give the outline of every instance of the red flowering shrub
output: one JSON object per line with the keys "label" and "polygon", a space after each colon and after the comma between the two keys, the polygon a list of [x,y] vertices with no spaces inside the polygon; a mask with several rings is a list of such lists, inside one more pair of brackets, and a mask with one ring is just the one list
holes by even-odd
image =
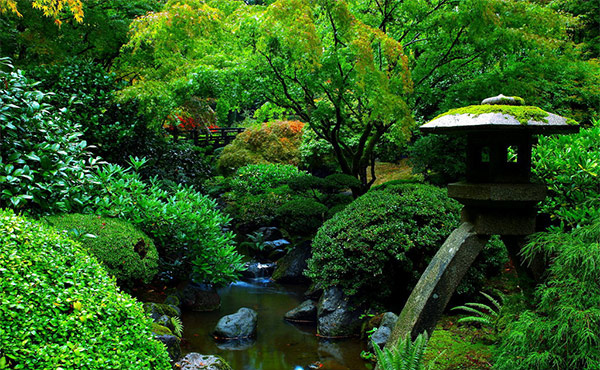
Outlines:
{"label": "red flowering shrub", "polygon": [[242,133],[238,135],[232,143],[225,147],[219,159],[217,164],[220,171],[225,174],[232,174],[239,168],[249,164],[270,163],[276,163],[297,165],[300,161],[300,154],[299,149],[302,139],[302,131],[305,123],[297,121],[273,121],[246,130]]}

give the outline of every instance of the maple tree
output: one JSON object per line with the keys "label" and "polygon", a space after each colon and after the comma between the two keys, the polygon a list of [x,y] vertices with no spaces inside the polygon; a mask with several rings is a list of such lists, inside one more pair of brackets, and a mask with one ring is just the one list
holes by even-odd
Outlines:
{"label": "maple tree", "polygon": [[[59,16],[62,12],[69,11],[77,22],[82,22],[84,14],[83,11],[83,3],[79,0],[31,0],[31,6],[35,9],[41,10],[45,16],[53,18],[58,25],[62,22],[59,18]],[[17,8],[17,1],[13,0],[0,0],[0,13],[5,13],[10,12],[22,17],[22,15]]]}
{"label": "maple tree", "polygon": [[[600,104],[600,94],[595,93],[600,69],[597,61],[583,61],[579,48],[570,36],[569,30],[581,31],[580,24],[593,30],[592,5],[587,2],[564,0],[553,2],[530,0],[431,0],[349,0],[352,10],[362,21],[385,32],[391,37],[403,43],[410,60],[415,92],[409,103],[419,118],[429,119],[446,110],[476,103],[487,97],[500,94],[522,96],[528,104],[538,105],[544,109],[570,115],[578,120],[589,121]],[[583,28],[587,32],[578,36],[584,41],[594,39],[594,32]],[[572,17],[563,9],[588,16],[579,20]],[[594,49],[588,45],[583,51]]]}
{"label": "maple tree", "polygon": [[[264,98],[268,101],[292,111],[310,126],[316,135],[330,144],[343,173],[354,176],[360,180],[362,187],[353,189],[353,194],[358,195],[367,190],[374,181],[374,149],[384,134],[394,127],[404,132],[406,138],[413,121],[405,98],[410,94],[412,85],[408,68],[408,60],[400,43],[391,38],[382,31],[367,25],[356,18],[350,11],[346,2],[325,0],[313,2],[298,0],[283,0],[274,3],[266,9],[264,17],[258,27],[258,35],[252,62],[259,77]],[[370,166],[372,177],[367,175]]]}

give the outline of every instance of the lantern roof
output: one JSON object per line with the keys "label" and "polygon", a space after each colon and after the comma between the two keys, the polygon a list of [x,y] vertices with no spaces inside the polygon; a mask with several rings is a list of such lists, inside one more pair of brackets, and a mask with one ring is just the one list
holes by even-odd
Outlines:
{"label": "lantern roof", "polygon": [[501,95],[485,99],[479,104],[451,110],[438,116],[428,123],[419,128],[425,132],[446,134],[453,133],[498,132],[512,133],[523,132],[530,134],[574,133],[580,130],[577,122],[571,119],[547,112],[538,107],[532,106],[525,106],[522,98]]}

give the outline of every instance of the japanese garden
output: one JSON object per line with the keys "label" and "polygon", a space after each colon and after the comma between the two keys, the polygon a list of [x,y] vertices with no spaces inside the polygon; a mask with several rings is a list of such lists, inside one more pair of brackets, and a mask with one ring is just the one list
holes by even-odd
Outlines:
{"label": "japanese garden", "polygon": [[600,370],[600,3],[595,0],[0,0],[0,369],[369,370]]}

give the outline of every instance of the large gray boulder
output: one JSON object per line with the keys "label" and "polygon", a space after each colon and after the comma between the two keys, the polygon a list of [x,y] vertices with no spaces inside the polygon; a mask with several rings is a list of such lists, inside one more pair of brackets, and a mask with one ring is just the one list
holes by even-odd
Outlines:
{"label": "large gray boulder", "polygon": [[380,327],[387,327],[391,329],[393,329],[394,325],[395,325],[398,318],[398,316],[392,312],[385,312],[383,316],[380,325]]}
{"label": "large gray boulder", "polygon": [[345,296],[340,288],[336,287],[331,287],[326,289],[318,304],[318,312],[317,331],[320,336],[334,338],[354,336],[359,333],[361,325],[360,317],[362,310],[352,306],[349,302],[349,298]]}
{"label": "large gray boulder", "polygon": [[192,353],[188,354],[175,365],[175,368],[183,370],[233,370],[221,357],[217,356],[202,355],[198,353]]}
{"label": "large gray boulder", "polygon": [[257,318],[257,312],[248,308],[240,308],[236,313],[222,317],[218,322],[212,335],[218,340],[224,340],[248,338],[256,336]]}
{"label": "large gray boulder", "polygon": [[373,342],[381,348],[383,348],[387,342],[397,320],[399,317],[392,312],[386,312],[383,316],[380,324],[377,330],[373,334],[368,342],[368,346],[369,350],[373,350]]}
{"label": "large gray boulder", "polygon": [[315,303],[311,300],[306,300],[297,307],[289,311],[284,315],[284,319],[294,322],[315,322],[317,318],[317,307]]}
{"label": "large gray boulder", "polygon": [[162,304],[150,302],[143,304],[144,311],[148,314],[153,321],[157,322],[161,317],[166,315],[167,317],[180,316],[180,310],[175,306],[166,304]]}
{"label": "large gray boulder", "polygon": [[296,284],[308,282],[308,279],[303,274],[304,270],[308,267],[307,261],[311,256],[312,250],[310,241],[306,241],[293,248],[287,255],[277,261],[277,266],[273,274],[272,278],[275,282]]}
{"label": "large gray boulder", "polygon": [[373,351],[373,343],[381,348],[383,348],[387,342],[391,333],[391,328],[390,328],[386,326],[380,326],[372,335],[368,344],[368,348]]}

